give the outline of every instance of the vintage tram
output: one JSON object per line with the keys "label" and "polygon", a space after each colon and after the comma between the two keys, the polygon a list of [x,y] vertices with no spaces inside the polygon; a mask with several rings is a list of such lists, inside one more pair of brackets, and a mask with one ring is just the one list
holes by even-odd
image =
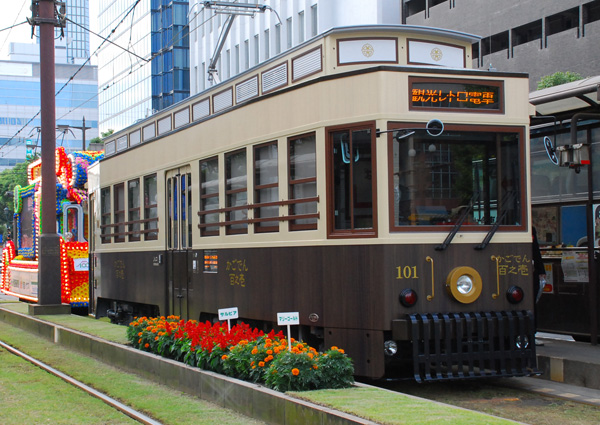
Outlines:
{"label": "vintage tram", "polygon": [[472,35],[451,31],[409,26],[366,26],[334,28],[291,50],[110,136],[105,142],[105,158],[90,168],[92,312],[125,323],[136,315],[173,314],[196,320],[215,320],[219,309],[237,306],[241,319],[258,326],[275,327],[277,312],[300,312],[297,336],[315,345],[342,345],[354,360],[356,375],[374,378],[410,375],[419,381],[488,376],[515,376],[536,373],[534,338],[528,164],[528,128],[530,112],[527,75],[470,70]]}

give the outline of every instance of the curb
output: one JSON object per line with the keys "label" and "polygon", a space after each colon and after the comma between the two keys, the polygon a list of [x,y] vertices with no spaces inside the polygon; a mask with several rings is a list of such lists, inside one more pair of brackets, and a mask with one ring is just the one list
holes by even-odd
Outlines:
{"label": "curb", "polygon": [[0,321],[37,335],[64,347],[156,382],[192,395],[269,424],[296,425],[314,424],[325,425],[363,424],[374,425],[377,423],[358,417],[291,397],[279,392],[251,383],[189,366],[173,360],[101,339],[90,335],[23,314],[0,308]]}

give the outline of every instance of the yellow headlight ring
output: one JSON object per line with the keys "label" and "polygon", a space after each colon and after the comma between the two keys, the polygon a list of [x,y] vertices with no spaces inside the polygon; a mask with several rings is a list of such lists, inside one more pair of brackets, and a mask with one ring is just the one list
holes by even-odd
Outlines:
{"label": "yellow headlight ring", "polygon": [[[465,266],[461,266],[453,269],[448,275],[446,281],[446,288],[448,293],[452,295],[454,299],[464,304],[472,303],[478,299],[482,290],[482,280],[480,275],[476,270],[471,267]],[[462,275],[466,275],[470,277],[473,283],[473,288],[468,294],[464,294],[457,290],[457,281]]]}

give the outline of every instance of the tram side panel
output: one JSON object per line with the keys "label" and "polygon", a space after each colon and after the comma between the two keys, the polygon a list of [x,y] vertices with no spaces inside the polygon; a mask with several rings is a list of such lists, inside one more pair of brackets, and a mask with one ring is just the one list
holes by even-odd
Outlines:
{"label": "tram side panel", "polygon": [[[484,317],[493,311],[493,320],[484,324],[473,322],[473,326],[485,326],[484,332],[489,339],[502,333],[509,339],[507,324],[497,319],[496,315],[506,316],[511,311],[519,311],[523,317],[515,319],[515,328],[520,327],[531,338],[533,329],[527,318],[532,305],[529,245],[493,244],[483,251],[474,250],[472,245],[456,244],[438,253],[432,245],[371,245],[280,248],[230,249],[218,250],[219,270],[212,273],[201,273],[195,276],[194,293],[190,294],[191,318],[198,318],[204,313],[216,314],[219,308],[238,307],[241,317],[260,322],[273,323],[277,312],[299,311],[301,323],[323,339],[325,346],[343,346],[354,360],[357,375],[377,377],[384,375],[386,360],[383,353],[384,340],[393,339],[399,342],[410,342],[412,338],[409,314],[430,315],[459,314],[464,321],[472,313]],[[481,296],[471,302],[460,302],[445,290],[447,277],[456,267],[469,267],[480,275]],[[417,303],[411,307],[402,306],[400,296],[404,289],[413,289],[418,295]],[[506,294],[514,285],[522,288],[524,296],[521,302],[512,304]],[[453,321],[451,340],[461,339]],[[433,261],[433,268],[425,259],[429,256]]]}
{"label": "tram side panel", "polygon": [[[95,279],[96,313],[97,317],[109,316],[114,320],[125,324],[132,320],[135,315],[145,315],[170,314],[166,262],[166,256],[164,251],[108,252],[96,253]],[[118,306],[114,303],[118,301]]]}

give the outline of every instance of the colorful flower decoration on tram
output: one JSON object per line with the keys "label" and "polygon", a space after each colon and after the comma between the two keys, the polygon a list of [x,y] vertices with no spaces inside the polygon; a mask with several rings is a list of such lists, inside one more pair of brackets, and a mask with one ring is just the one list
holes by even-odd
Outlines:
{"label": "colorful flower decoration on tram", "polygon": [[[11,269],[38,271],[38,239],[41,229],[41,159],[30,164],[28,168],[29,186],[24,187],[16,186],[14,190],[15,230],[15,242],[8,241],[5,245],[2,255],[0,290],[11,291]],[[64,223],[63,204],[80,204],[88,199],[85,183],[87,182],[87,171],[89,166],[103,157],[103,152],[77,152],[67,155],[63,147],[56,149],[56,214],[58,231],[66,235],[66,230],[85,224],[85,218],[68,215],[69,223]],[[76,307],[88,306],[88,241],[66,241],[61,236],[60,243],[61,290],[61,301]],[[19,291],[14,287],[12,291]]]}

